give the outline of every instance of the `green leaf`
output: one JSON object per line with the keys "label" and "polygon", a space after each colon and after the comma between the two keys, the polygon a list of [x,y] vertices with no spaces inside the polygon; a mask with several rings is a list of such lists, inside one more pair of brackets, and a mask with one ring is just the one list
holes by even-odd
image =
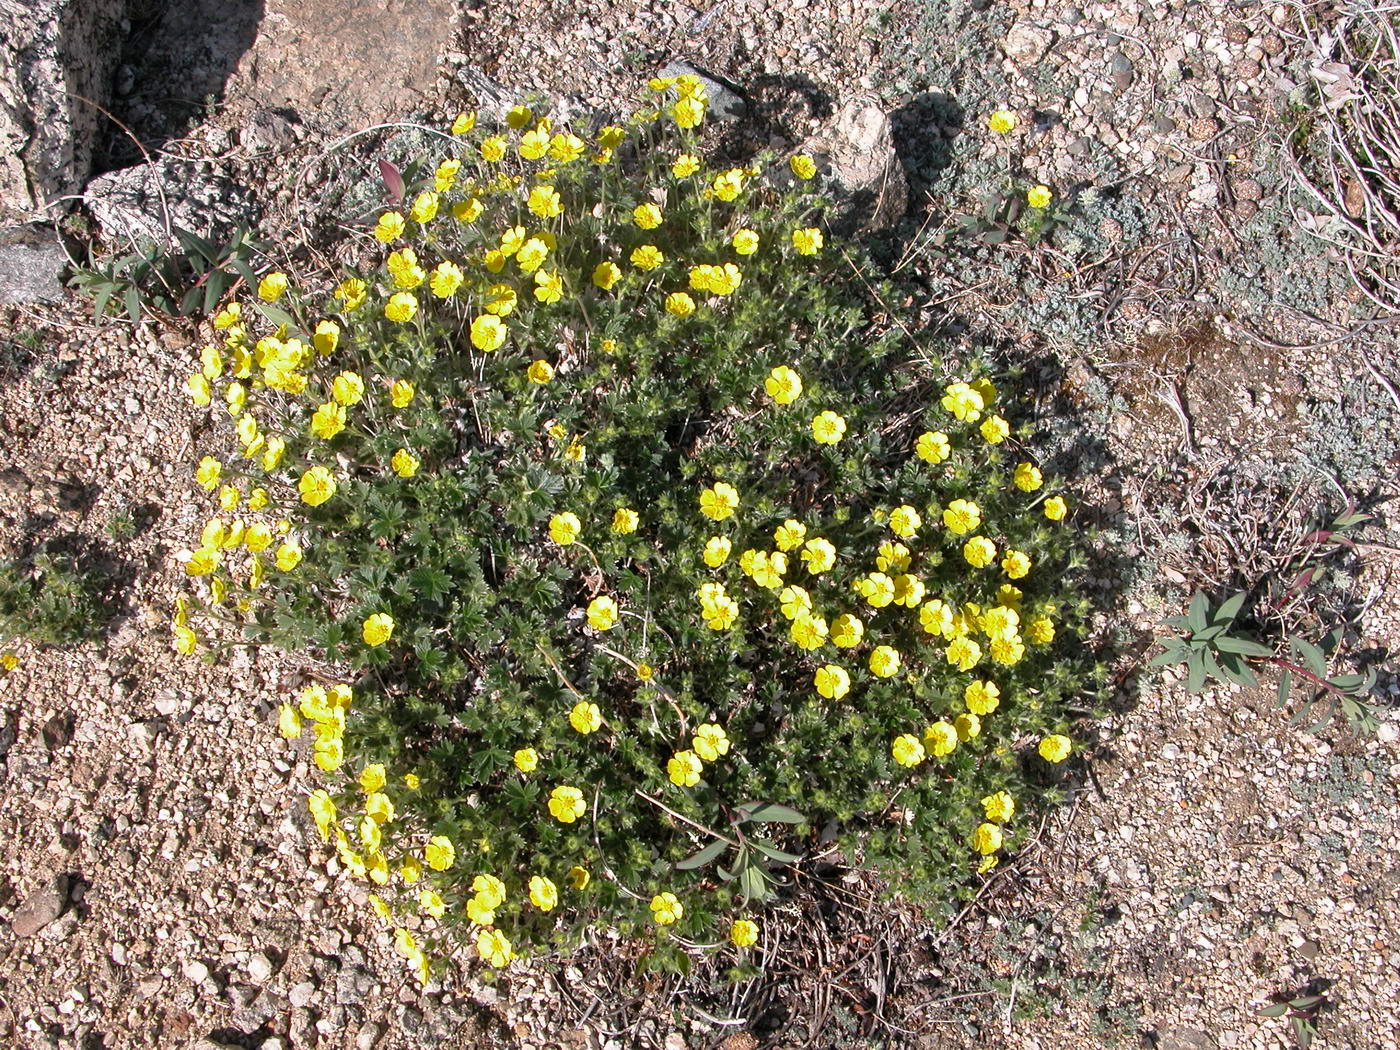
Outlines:
{"label": "green leaf", "polygon": [[1227,599],[1216,610],[1211,618],[1215,624],[1229,624],[1237,617],[1242,608],[1248,592],[1240,592]]}
{"label": "green leaf", "polygon": [[1245,662],[1237,655],[1228,653],[1221,653],[1219,659],[1219,664],[1227,678],[1239,685],[1251,687],[1255,687],[1259,684],[1253,672]]}
{"label": "green leaf", "polygon": [[1278,704],[1281,706],[1286,703],[1292,686],[1292,671],[1285,669],[1280,677],[1278,691]]}
{"label": "green leaf", "polygon": [[1209,604],[1203,592],[1197,590],[1192,598],[1186,618],[1189,629],[1195,632],[1200,632],[1205,630],[1210,626],[1208,618]]}
{"label": "green leaf", "polygon": [[1290,640],[1297,656],[1311,672],[1319,677],[1325,677],[1327,673],[1327,658],[1317,646],[1300,638],[1296,637]]}
{"label": "green leaf", "polygon": [[1274,655],[1272,650],[1266,646],[1254,641],[1229,635],[1222,635],[1215,640],[1215,646],[1219,651],[1261,658],[1267,658]]}
{"label": "green leaf", "polygon": [[289,330],[297,328],[297,322],[288,312],[270,303],[257,302],[255,307],[270,321],[279,327],[286,326]]}
{"label": "green leaf", "polygon": [[1207,654],[1203,651],[1195,654],[1188,662],[1187,690],[1191,693],[1198,693],[1202,691],[1205,685],[1207,673],[1205,659]]}
{"label": "green leaf", "polygon": [[739,874],[740,891],[748,902],[763,900],[768,894],[768,883],[761,868],[755,865],[749,865],[742,869]]}
{"label": "green leaf", "polygon": [[1280,1017],[1285,1015],[1289,1009],[1289,1003],[1276,1003],[1259,1010],[1259,1016],[1270,1017]]}
{"label": "green leaf", "polygon": [[126,292],[123,299],[128,316],[133,323],[139,322],[142,311],[140,293],[136,287],[129,287]]}
{"label": "green leaf", "polygon": [[1188,659],[1188,652],[1184,646],[1178,646],[1174,648],[1167,648],[1164,652],[1160,653],[1149,662],[1148,666],[1153,668],[1166,666],[1180,663]]}
{"label": "green leaf", "polygon": [[1373,516],[1369,514],[1361,512],[1345,515],[1336,519],[1332,525],[1332,529],[1345,529],[1360,523],[1371,520]]}
{"label": "green leaf", "polygon": [[1352,674],[1335,677],[1328,680],[1331,685],[1346,692],[1355,692],[1367,682],[1367,674]]}
{"label": "green leaf", "polygon": [[690,870],[699,868],[713,861],[721,855],[729,844],[721,839],[715,839],[697,852],[673,865],[677,870]]}
{"label": "green leaf", "polygon": [[753,840],[751,845],[769,859],[776,863],[783,864],[795,864],[801,860],[803,856],[784,851],[764,842]]}
{"label": "green leaf", "polygon": [[774,803],[760,802],[748,802],[737,807],[737,812],[747,821],[774,821],[795,824],[805,823],[806,819],[801,813],[789,807]]}

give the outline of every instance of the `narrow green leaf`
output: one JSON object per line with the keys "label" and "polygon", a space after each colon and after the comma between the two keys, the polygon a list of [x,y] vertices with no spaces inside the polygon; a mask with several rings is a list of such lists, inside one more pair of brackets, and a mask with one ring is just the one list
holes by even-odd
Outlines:
{"label": "narrow green leaf", "polygon": [[296,320],[286,311],[272,304],[260,302],[256,304],[257,308],[269,321],[278,326],[285,326],[289,329],[294,329],[298,326]]}
{"label": "narrow green leaf", "polygon": [[1283,1016],[1288,1012],[1289,1006],[1287,1003],[1276,1003],[1259,1010],[1259,1015],[1266,1017],[1279,1017]]}
{"label": "narrow green leaf", "polygon": [[1178,647],[1168,649],[1155,657],[1149,662],[1148,666],[1153,668],[1166,666],[1182,662],[1188,658],[1184,647]]}
{"label": "narrow green leaf", "polygon": [[1327,673],[1327,658],[1317,646],[1298,637],[1294,637],[1291,642],[1297,656],[1312,673],[1320,677],[1325,677]]}
{"label": "narrow green leaf", "polygon": [[1216,639],[1215,644],[1220,651],[1261,658],[1267,658],[1273,656],[1273,650],[1262,644],[1251,640],[1228,635],[1222,635]]}
{"label": "narrow green leaf", "polygon": [[1278,704],[1281,706],[1286,703],[1292,686],[1292,672],[1285,669],[1280,677],[1278,689]]}
{"label": "narrow green leaf", "polygon": [[796,824],[804,823],[806,819],[801,813],[789,807],[774,803],[762,802],[750,802],[739,806],[737,811],[747,820],[763,822],[772,821]]}
{"label": "narrow green leaf", "polygon": [[752,846],[775,863],[784,864],[795,864],[802,859],[801,855],[787,852],[776,848],[767,843],[754,840]]}
{"label": "narrow green leaf", "polygon": [[1195,654],[1188,662],[1187,690],[1191,693],[1200,693],[1203,689],[1205,684],[1207,672],[1205,660],[1206,653],[1202,651]]}
{"label": "narrow green leaf", "polygon": [[139,322],[142,310],[139,289],[132,287],[127,289],[124,298],[124,303],[128,316],[133,323]]}
{"label": "narrow green leaf", "polygon": [[1206,630],[1209,626],[1208,614],[1209,610],[1209,604],[1203,592],[1197,590],[1192,598],[1189,609],[1186,615],[1189,628],[1194,632],[1200,632]]}
{"label": "narrow green leaf", "polygon": [[1214,613],[1211,618],[1215,624],[1227,624],[1233,622],[1241,610],[1247,595],[1247,592],[1240,592],[1227,599]]}
{"label": "narrow green leaf", "polygon": [[1355,692],[1366,682],[1367,676],[1363,674],[1350,674],[1336,677],[1329,679],[1330,684],[1337,688],[1347,692]]}
{"label": "narrow green leaf", "polygon": [[728,845],[723,839],[715,839],[694,854],[676,863],[674,867],[679,870],[690,870],[702,867],[718,858],[724,851]]}

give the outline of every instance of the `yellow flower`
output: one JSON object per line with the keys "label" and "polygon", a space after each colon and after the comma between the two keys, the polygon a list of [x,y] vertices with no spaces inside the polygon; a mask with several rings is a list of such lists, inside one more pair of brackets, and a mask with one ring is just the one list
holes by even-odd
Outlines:
{"label": "yellow flower", "polygon": [[501,317],[507,316],[516,308],[518,301],[517,293],[511,285],[503,283],[496,283],[489,286],[484,293],[484,308],[489,313]]}
{"label": "yellow flower", "polygon": [[839,648],[851,649],[859,645],[864,633],[864,626],[862,621],[857,617],[851,614],[842,614],[833,621],[831,627],[831,639],[833,644]]}
{"label": "yellow flower", "polygon": [[692,747],[696,755],[704,761],[713,762],[729,752],[730,742],[724,729],[716,723],[706,723],[698,726],[692,739]]}
{"label": "yellow flower", "polygon": [[310,425],[310,429],[315,436],[327,440],[333,438],[344,429],[346,421],[346,411],[343,405],[332,402],[326,402],[318,407],[313,415]]}
{"label": "yellow flower", "polygon": [[614,534],[625,535],[635,532],[639,525],[639,514],[634,510],[626,507],[615,510],[611,527]]}
{"label": "yellow flower", "polygon": [[567,785],[554,788],[548,801],[548,810],[554,818],[562,823],[572,823],[582,816],[586,809],[581,790]]}
{"label": "yellow flower", "polygon": [[834,566],[836,558],[836,549],[828,540],[819,537],[806,541],[800,556],[810,574],[816,576],[828,571]]}
{"label": "yellow flower", "polygon": [[748,919],[739,918],[732,921],[730,931],[730,940],[733,945],[740,948],[750,946],[757,942],[760,929],[756,923]]}
{"label": "yellow flower", "polygon": [[486,352],[494,351],[506,342],[507,332],[505,325],[495,315],[485,314],[476,317],[471,323],[470,336],[473,347]]}
{"label": "yellow flower", "polygon": [[210,404],[212,399],[212,393],[209,379],[201,373],[191,373],[186,380],[186,389],[191,399],[192,403],[198,406],[205,406]]}
{"label": "yellow flower", "polygon": [[560,163],[570,163],[579,159],[583,154],[586,144],[583,140],[571,133],[555,133],[550,140],[550,156]]}
{"label": "yellow flower", "polygon": [[964,535],[979,528],[982,521],[980,509],[976,503],[962,499],[954,499],[943,512],[943,524],[955,535]]}
{"label": "yellow flower", "polygon": [[805,154],[795,154],[789,160],[789,166],[794,176],[804,181],[812,179],[817,171],[815,163],[811,157]]}
{"label": "yellow flower", "polygon": [[1021,462],[1015,469],[1013,476],[1013,483],[1020,491],[1031,492],[1040,488],[1043,482],[1042,474],[1039,469],[1029,462]]}
{"label": "yellow flower", "polygon": [[593,598],[587,609],[587,621],[591,627],[599,631],[607,631],[616,626],[619,621],[620,614],[616,601],[611,597],[604,595]]}
{"label": "yellow flower", "polygon": [[451,133],[454,135],[463,135],[468,133],[475,128],[477,116],[475,112],[460,112],[455,118],[451,127]]}
{"label": "yellow flower", "polygon": [[911,609],[918,607],[925,594],[925,586],[919,578],[910,574],[901,574],[893,579],[894,589],[893,602]]}
{"label": "yellow flower", "polygon": [[288,287],[288,278],[284,273],[275,272],[266,275],[261,280],[257,289],[259,297],[264,301],[270,303],[277,301],[286,291]]}
{"label": "yellow flower", "polygon": [[431,273],[429,281],[432,294],[438,298],[445,299],[449,298],[455,294],[464,282],[465,276],[460,267],[449,261],[443,261],[437,265]]}
{"label": "yellow flower", "polygon": [[913,734],[902,734],[893,741],[891,750],[894,760],[899,764],[908,768],[913,768],[923,761],[926,753],[923,745]]}
{"label": "yellow flower", "polygon": [[752,229],[744,228],[739,230],[733,235],[731,243],[736,254],[743,256],[753,255],[758,249],[760,242],[760,236]]}
{"label": "yellow flower", "polygon": [[827,664],[818,668],[814,677],[814,684],[820,696],[830,699],[839,700],[849,693],[850,682],[849,675],[843,668],[833,664]]}
{"label": "yellow flower", "polygon": [[1048,762],[1057,764],[1064,761],[1071,754],[1072,744],[1068,737],[1058,734],[1053,734],[1042,739],[1038,746],[1038,751],[1042,758]]}
{"label": "yellow flower", "polygon": [[592,284],[603,290],[609,290],[622,278],[622,271],[616,264],[610,261],[604,261],[597,264],[592,273]]}
{"label": "yellow flower", "polygon": [[1047,187],[1043,185],[1038,185],[1027,191],[1027,201],[1030,206],[1037,209],[1044,209],[1050,204],[1054,193]]}
{"label": "yellow flower", "polygon": [[366,644],[374,647],[386,643],[392,635],[395,626],[395,622],[392,616],[386,613],[375,613],[366,618],[362,626],[362,637]]}
{"label": "yellow flower", "polygon": [[775,543],[779,550],[790,551],[802,545],[805,539],[807,529],[805,525],[793,519],[788,519],[775,530],[774,537]]}
{"label": "yellow flower", "polygon": [[344,406],[349,406],[359,403],[362,399],[364,391],[364,381],[358,374],[350,371],[343,371],[336,376],[332,383],[332,396],[335,401]]}
{"label": "yellow flower", "polygon": [[526,372],[528,380],[532,383],[540,385],[548,384],[554,377],[555,371],[552,365],[547,361],[540,359],[532,362],[527,368]]}
{"label": "yellow flower", "polygon": [[814,439],[820,444],[833,445],[841,440],[847,428],[846,421],[842,416],[831,410],[825,410],[813,418],[811,426]]}
{"label": "yellow flower", "polygon": [[1030,621],[1027,626],[1027,636],[1032,643],[1038,645],[1047,645],[1054,639],[1055,631],[1052,621],[1045,617],[1038,617]]}
{"label": "yellow flower", "polygon": [[731,202],[737,198],[743,187],[743,170],[735,168],[727,171],[715,177],[711,185],[710,189],[714,196],[722,201]]}
{"label": "yellow flower", "polygon": [[503,159],[506,153],[507,145],[506,140],[499,136],[491,136],[481,142],[479,151],[483,159],[489,163],[496,163]]}
{"label": "yellow flower", "polygon": [[523,773],[533,772],[537,767],[539,762],[538,752],[533,748],[523,748],[514,752],[513,759],[516,769]]}
{"label": "yellow flower", "polygon": [[966,742],[980,734],[981,728],[980,717],[974,714],[964,713],[956,716],[953,723],[959,742]]}
{"label": "yellow flower", "polygon": [[408,323],[417,314],[418,304],[416,297],[408,292],[398,292],[391,296],[385,306],[384,314],[387,319],[400,323]]}
{"label": "yellow flower", "polygon": [[715,521],[722,521],[732,516],[739,505],[740,499],[738,492],[733,486],[725,482],[716,482],[713,486],[703,490],[700,496],[700,509],[702,514]]}
{"label": "yellow flower", "polygon": [[703,99],[695,97],[687,97],[678,99],[671,109],[672,116],[678,127],[685,129],[693,129],[702,123],[705,112],[705,103]]}
{"label": "yellow flower", "polygon": [[856,586],[857,590],[873,608],[883,608],[889,605],[894,599],[895,593],[893,580],[883,572],[875,572],[857,581]]}
{"label": "yellow flower", "polygon": [[1009,550],[1001,561],[1001,567],[1008,577],[1014,580],[1023,578],[1029,573],[1032,565],[1031,559],[1026,553],[1016,550]]}
{"label": "yellow flower", "polygon": [[434,171],[434,190],[439,193],[444,193],[452,189],[461,168],[461,161],[454,158],[442,161]]}
{"label": "yellow flower", "polygon": [[[568,716],[568,720],[572,728],[580,734],[586,735],[596,731],[601,727],[602,721],[601,712],[597,704],[585,701],[579,701],[571,710]],[[611,603],[611,598],[605,600]]]}
{"label": "yellow flower", "polygon": [[1003,790],[982,798],[980,802],[984,809],[986,820],[1000,824],[1009,821],[1015,813],[1015,801],[1009,793]]}
{"label": "yellow flower", "polygon": [[328,840],[329,830],[335,823],[337,812],[336,807],[330,795],[325,790],[319,789],[312,792],[308,798],[308,809],[311,814],[320,833],[323,841]]}
{"label": "yellow flower", "polygon": [[952,639],[948,647],[946,657],[948,663],[963,671],[970,671],[981,659],[982,651],[980,645],[973,639],[963,636]]}
{"label": "yellow flower", "polygon": [[559,898],[557,888],[551,880],[543,876],[535,875],[529,879],[529,900],[541,911],[548,912],[557,906]]}
{"label": "yellow flower", "polygon": [[933,464],[939,463],[947,459],[951,452],[951,446],[946,433],[939,432],[925,432],[917,439],[915,448],[916,454],[921,460]]}
{"label": "yellow flower", "polygon": [[1064,498],[1059,496],[1054,496],[1046,500],[1043,511],[1046,518],[1052,521],[1061,521],[1067,514],[1067,504]]}
{"label": "yellow flower", "polygon": [[393,821],[395,817],[395,808],[388,796],[381,792],[372,792],[367,797],[365,803],[365,814],[380,825]]}
{"label": "yellow flower", "polygon": [[496,930],[484,929],[478,932],[476,939],[476,948],[481,959],[497,969],[507,967],[514,957],[512,946],[505,934]]}
{"label": "yellow flower", "polygon": [[455,848],[449,837],[438,835],[431,838],[424,848],[424,859],[430,868],[436,871],[445,871],[452,867],[455,859]]}
{"label": "yellow flower", "polygon": [[675,292],[668,295],[665,300],[665,309],[675,316],[683,318],[688,316],[695,312],[697,306],[691,296],[684,292]]}
{"label": "yellow flower", "polygon": [[823,233],[817,228],[803,228],[792,231],[792,243],[798,254],[806,256],[816,255],[824,245]]}
{"label": "yellow flower", "polygon": [[993,712],[999,704],[1000,691],[998,686],[989,681],[973,681],[964,688],[964,700],[970,712],[983,717]]}
{"label": "yellow flower", "polygon": [[573,889],[581,891],[586,888],[590,881],[591,877],[588,871],[580,866],[574,866],[569,869],[567,875],[568,881]]}
{"label": "yellow flower", "polygon": [[581,524],[577,516],[571,512],[565,511],[552,516],[549,523],[549,532],[552,540],[562,546],[568,546],[576,541],[581,531]]}
{"label": "yellow flower", "polygon": [[683,906],[672,892],[664,892],[653,897],[650,903],[650,908],[655,922],[659,925],[672,925],[682,917],[684,910]]}
{"label": "yellow flower", "polygon": [[700,159],[692,154],[680,154],[672,164],[672,174],[678,178],[685,178],[696,173],[700,169],[701,163]]}
{"label": "yellow flower", "polygon": [[661,266],[665,258],[659,248],[654,245],[646,244],[638,247],[631,253],[630,260],[634,266],[643,271],[651,271]]}
{"label": "yellow flower", "polygon": [[479,874],[472,880],[472,889],[475,896],[490,907],[494,908],[499,907],[504,903],[506,896],[505,884],[496,876],[489,874]]}
{"label": "yellow flower", "polygon": [[410,478],[416,474],[421,464],[417,457],[416,457],[406,449],[400,448],[394,454],[391,460],[391,467],[394,473],[402,478]]}
{"label": "yellow flower", "polygon": [[347,278],[338,285],[335,290],[335,297],[340,300],[346,312],[352,312],[361,307],[367,298],[368,288],[366,282],[358,278]]}
{"label": "yellow flower", "polygon": [[904,540],[913,537],[922,524],[922,518],[914,507],[906,505],[901,505],[890,512],[889,524],[891,531]]}
{"label": "yellow flower", "polygon": [[229,485],[225,485],[220,488],[218,499],[221,509],[228,511],[232,511],[237,507],[241,497],[241,493],[237,486]]}
{"label": "yellow flower", "polygon": [[632,213],[632,220],[635,225],[644,230],[650,230],[659,227],[663,220],[663,214],[656,204],[647,202],[636,206]]}
{"label": "yellow flower", "polygon": [[984,439],[990,444],[1000,444],[1010,433],[1008,424],[1002,417],[993,415],[984,420],[979,429]]}
{"label": "yellow flower", "polygon": [[959,420],[966,422],[974,422],[980,418],[986,403],[983,395],[963,381],[948,385],[941,402],[942,406]]}
{"label": "yellow flower", "polygon": [[325,772],[334,772],[343,762],[343,746],[339,737],[329,737],[327,738],[318,738],[314,746],[314,762],[318,768]]}
{"label": "yellow flower", "polygon": [[729,558],[732,548],[731,542],[727,537],[712,536],[707,541],[701,558],[707,566],[714,568],[722,566]]}
{"label": "yellow flower", "polygon": [[940,721],[926,728],[924,732],[924,743],[935,757],[943,757],[953,752],[958,745],[959,741],[958,735],[954,726],[946,721]]}
{"label": "yellow flower", "polygon": [[479,198],[473,198],[454,204],[452,209],[454,218],[463,223],[472,223],[482,214],[484,207]]}
{"label": "yellow flower", "polygon": [[218,460],[206,456],[200,462],[196,471],[195,478],[198,484],[207,491],[213,491],[218,485],[221,477],[222,465]]}
{"label": "yellow flower", "polygon": [[996,548],[994,543],[986,538],[978,536],[968,540],[963,546],[963,555],[968,564],[976,568],[983,568],[992,562],[996,555]]}
{"label": "yellow flower", "polygon": [[402,409],[412,402],[415,395],[414,385],[406,380],[395,379],[390,388],[390,397],[391,405],[397,409]]}
{"label": "yellow flower", "polygon": [[901,665],[901,656],[897,650],[890,646],[882,645],[872,650],[869,659],[869,667],[872,673],[878,677],[885,678],[891,677],[899,672]]}
{"label": "yellow flower", "polygon": [[1005,135],[1015,129],[1017,122],[1015,114],[1011,111],[1006,109],[999,109],[992,112],[988,118],[988,127],[994,134]]}
{"label": "yellow flower", "polygon": [[799,616],[810,614],[812,607],[811,597],[804,588],[797,586],[788,586],[783,588],[779,597],[782,614],[791,621]]}
{"label": "yellow flower", "polygon": [[[187,626],[182,624],[172,624],[173,648],[179,655],[190,656],[194,654],[198,645],[198,638],[195,632]],[[0,655],[0,668],[9,672],[18,666],[18,658],[14,653],[7,652]]]}
{"label": "yellow flower", "polygon": [[774,367],[765,381],[765,392],[779,405],[791,404],[802,394],[803,386],[800,376],[787,364]]}
{"label": "yellow flower", "polygon": [[327,468],[320,466],[313,466],[304,473],[299,481],[298,486],[302,501],[309,506],[319,506],[331,498],[337,490],[336,482]]}
{"label": "yellow flower", "polygon": [[825,644],[828,637],[828,625],[823,618],[806,614],[800,614],[793,618],[789,634],[792,641],[803,651],[813,651]]}
{"label": "yellow flower", "polygon": [[699,782],[703,769],[701,760],[695,752],[688,750],[684,750],[674,754],[667,762],[667,771],[668,777],[673,784],[683,787],[692,787]]}
{"label": "yellow flower", "polygon": [[550,249],[545,240],[537,236],[527,239],[515,254],[516,260],[522,272],[528,274],[534,274],[543,264],[547,258]]}
{"label": "yellow flower", "polygon": [[562,214],[563,208],[560,196],[554,186],[540,185],[532,188],[528,199],[527,206],[531,213],[542,219],[552,218]]}
{"label": "yellow flower", "polygon": [[439,195],[433,191],[424,191],[416,197],[410,210],[410,217],[420,225],[430,222],[437,214],[439,206]]}
{"label": "yellow flower", "polygon": [[973,848],[979,853],[986,855],[994,853],[1001,848],[1003,841],[1003,834],[1000,828],[994,824],[988,823],[981,823],[973,833]]}

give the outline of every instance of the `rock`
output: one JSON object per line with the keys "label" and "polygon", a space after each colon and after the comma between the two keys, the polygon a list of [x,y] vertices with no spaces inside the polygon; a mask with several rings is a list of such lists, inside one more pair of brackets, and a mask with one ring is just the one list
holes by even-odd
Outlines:
{"label": "rock", "polygon": [[127,14],[128,0],[0,0],[0,221],[37,219],[48,203],[79,191],[91,170],[94,143],[101,116],[97,106],[106,106],[110,99],[110,86],[122,49],[122,23]]}
{"label": "rock", "polygon": [[1158,1050],[1214,1050],[1215,1043],[1207,1033],[1198,1030],[1182,1028],[1158,1031],[1155,1045]]}
{"label": "rock", "polygon": [[205,963],[195,960],[185,964],[182,969],[183,975],[192,983],[198,985],[203,983],[209,976],[209,968]]}
{"label": "rock", "polygon": [[258,952],[249,959],[247,966],[247,972],[254,983],[259,984],[266,983],[274,973],[274,965],[265,953]]}
{"label": "rock", "polygon": [[669,63],[658,73],[659,77],[672,77],[690,74],[699,78],[708,96],[707,118],[722,121],[737,120],[747,112],[747,105],[738,86],[714,74],[707,72],[687,61],[677,60]]}
{"label": "rock", "polygon": [[1197,117],[1191,121],[1188,127],[1188,134],[1194,141],[1206,141],[1212,139],[1220,130],[1220,123],[1212,117]]}
{"label": "rock", "polygon": [[298,984],[292,988],[289,994],[289,1000],[294,1007],[300,1008],[308,1006],[315,996],[317,986],[309,980]]}
{"label": "rock", "polygon": [[61,276],[70,261],[57,234],[51,227],[41,224],[29,224],[0,230],[0,303],[56,302],[63,298],[64,290]]}
{"label": "rock", "polygon": [[167,228],[180,227],[217,241],[226,239],[236,226],[251,224],[258,213],[250,193],[243,185],[217,171],[202,170],[200,165],[175,158],[163,158],[154,165],[138,165],[94,178],[83,191],[83,199],[106,240],[124,246],[131,241],[148,240],[168,244]]}
{"label": "rock", "polygon": [[385,1029],[383,1025],[373,1021],[368,1021],[362,1026],[357,1035],[355,1041],[356,1050],[372,1050],[379,1041]]}
{"label": "rock", "polygon": [[1023,23],[1016,23],[1009,31],[1002,43],[1002,49],[1011,60],[1021,66],[1033,65],[1041,60],[1054,40],[1054,34],[1049,30]]}
{"label": "rock", "polygon": [[67,874],[61,873],[53,876],[43,885],[28,895],[15,911],[10,927],[18,938],[31,937],[60,917],[68,903],[70,880]]}
{"label": "rock", "polygon": [[892,126],[889,118],[873,96],[858,96],[845,104],[826,127],[821,129],[802,144],[799,151],[810,154],[835,183],[851,196],[851,205],[836,226],[870,229],[890,226],[899,221],[907,207],[908,187],[903,168],[895,150]]}

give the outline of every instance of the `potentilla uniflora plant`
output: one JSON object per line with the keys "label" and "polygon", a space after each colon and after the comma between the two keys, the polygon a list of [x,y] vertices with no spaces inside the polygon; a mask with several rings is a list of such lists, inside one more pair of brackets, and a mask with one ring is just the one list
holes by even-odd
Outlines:
{"label": "potentilla uniflora plant", "polygon": [[985,374],[948,375],[867,297],[881,286],[824,234],[816,164],[804,154],[715,169],[699,156],[705,97],[694,79],[654,81],[655,108],[586,134],[519,107],[495,130],[464,114],[364,237],[376,263],[319,296],[280,272],[219,312],[189,392],[232,432],[228,454],[203,458],[195,477],[218,505],[183,565],[192,585],[175,610],[176,648],[216,656],[234,639],[308,652],[317,676],[281,707],[281,734],[309,748],[322,777],[306,802],[337,870],[365,881],[403,956],[426,977],[432,956],[464,942],[493,968],[531,951],[565,950],[598,924],[654,940],[650,958],[674,966],[701,946],[742,953],[765,933],[762,908],[822,833],[932,906],[949,909],[1019,840],[1072,746],[1068,710],[1090,682],[1069,505],[1022,438],[1030,433]]}

